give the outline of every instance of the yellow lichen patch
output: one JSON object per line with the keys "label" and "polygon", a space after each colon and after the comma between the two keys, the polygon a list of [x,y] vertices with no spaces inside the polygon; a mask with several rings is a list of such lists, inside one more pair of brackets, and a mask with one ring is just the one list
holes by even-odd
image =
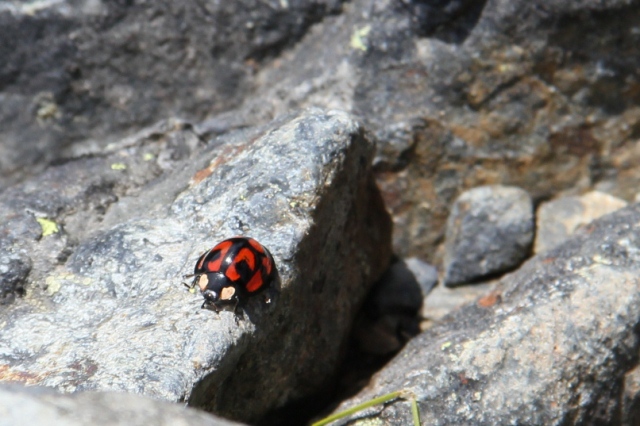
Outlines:
{"label": "yellow lichen patch", "polygon": [[61,282],[60,277],[52,276],[50,276],[45,279],[46,290],[49,295],[52,295],[56,293],[60,290],[61,286]]}
{"label": "yellow lichen patch", "polygon": [[39,123],[43,125],[48,122],[60,118],[61,114],[53,94],[49,92],[42,92],[37,95],[35,101],[37,105],[36,114],[36,118]]}
{"label": "yellow lichen patch", "polygon": [[145,153],[143,156],[143,160],[146,161],[152,161],[155,157],[155,155],[151,153]]}
{"label": "yellow lichen patch", "polygon": [[354,49],[365,51],[367,50],[366,39],[371,30],[371,25],[364,26],[366,27],[358,29],[352,34],[350,42],[350,46]]}
{"label": "yellow lichen patch", "polygon": [[58,274],[51,275],[45,278],[46,291],[50,296],[53,295],[59,291],[64,281],[73,281],[85,285],[89,285],[92,279],[85,277],[81,279],[77,276],[71,273],[60,273]]}
{"label": "yellow lichen patch", "polygon": [[114,170],[124,170],[127,168],[126,164],[122,163],[115,163],[111,164],[111,169]]}
{"label": "yellow lichen patch", "polygon": [[53,221],[45,218],[36,218],[37,221],[40,225],[42,229],[42,236],[45,237],[59,232],[59,228],[56,222]]}

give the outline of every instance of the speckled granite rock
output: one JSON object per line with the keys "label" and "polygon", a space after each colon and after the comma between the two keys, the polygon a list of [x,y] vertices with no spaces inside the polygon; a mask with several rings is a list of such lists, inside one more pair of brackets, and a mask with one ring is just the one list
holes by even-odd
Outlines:
{"label": "speckled granite rock", "polygon": [[[640,325],[640,204],[635,204],[596,221],[557,248],[531,259],[515,272],[503,278],[492,297],[486,297],[451,314],[440,323],[409,342],[396,358],[375,376],[367,388],[339,408],[344,408],[389,392],[404,389],[414,393],[417,398],[422,423],[432,425],[489,424],[572,425],[597,424],[620,424],[623,399],[630,398],[636,385],[631,381],[629,392],[625,391],[626,372],[637,365],[640,342],[638,332]],[[397,401],[370,409],[356,416],[379,425],[412,425],[408,402]]]}
{"label": "speckled granite rock", "polygon": [[623,200],[598,191],[593,191],[581,196],[564,197],[541,204],[536,213],[536,234],[534,250],[537,254],[550,249],[564,242],[579,226],[583,226],[604,215],[624,207],[628,204]]}
{"label": "speckled granite rock", "polygon": [[453,205],[447,223],[444,260],[444,285],[453,286],[468,283],[484,277],[517,267],[528,255],[533,241],[534,233],[534,222],[532,201],[527,192],[519,188],[495,185],[475,188],[461,194]]}
{"label": "speckled granite rock", "polygon": [[[373,146],[364,138],[358,124],[346,113],[315,110],[285,118],[267,127],[242,130],[198,149],[186,144],[182,160],[161,157],[167,151],[145,152],[168,141],[175,132],[125,141],[110,154],[82,159],[50,169],[40,180],[31,180],[0,195],[0,216],[12,219],[0,225],[12,248],[31,259],[33,269],[20,275],[27,294],[0,310],[0,380],[50,386],[68,392],[92,389],[129,391],[170,401],[179,401],[233,418],[250,421],[291,399],[304,397],[331,382],[356,310],[372,283],[383,273],[390,258],[390,221],[374,184],[370,166]],[[200,311],[201,296],[189,293],[181,284],[181,275],[191,273],[198,255],[219,240],[237,234],[252,235],[272,251],[281,275],[280,294],[269,306],[259,298],[251,300],[240,320],[231,312]],[[1,253],[0,259],[12,259],[13,254]],[[5,274],[0,277],[15,287]]]}
{"label": "speckled granite rock", "polygon": [[99,425],[108,426],[144,426],[148,425],[169,426],[181,425],[200,426],[240,426],[240,424],[222,419],[195,409],[186,408],[177,404],[159,401],[137,395],[111,392],[82,392],[71,395],[60,394],[49,388],[0,385],[0,426],[34,425],[67,426]]}

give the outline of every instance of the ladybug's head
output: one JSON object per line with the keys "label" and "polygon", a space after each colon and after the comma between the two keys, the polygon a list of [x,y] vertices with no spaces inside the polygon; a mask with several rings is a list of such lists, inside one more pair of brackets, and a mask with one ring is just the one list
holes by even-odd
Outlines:
{"label": "ladybug's head", "polygon": [[233,304],[237,303],[237,298],[236,289],[232,282],[223,274],[219,273],[208,273],[197,275],[194,280],[194,284],[200,288],[202,294],[205,299],[205,304],[216,306],[226,304]]}

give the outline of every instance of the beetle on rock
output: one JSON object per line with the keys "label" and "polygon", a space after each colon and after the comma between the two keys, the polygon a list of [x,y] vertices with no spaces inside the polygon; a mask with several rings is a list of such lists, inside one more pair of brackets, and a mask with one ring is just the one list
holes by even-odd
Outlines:
{"label": "beetle on rock", "polygon": [[226,306],[233,306],[234,310],[250,296],[260,293],[269,287],[275,278],[277,273],[273,257],[267,249],[254,239],[238,236],[224,240],[200,256],[194,268],[193,280],[192,285],[184,284],[191,288],[198,287],[205,299],[201,308],[214,310],[218,312]]}

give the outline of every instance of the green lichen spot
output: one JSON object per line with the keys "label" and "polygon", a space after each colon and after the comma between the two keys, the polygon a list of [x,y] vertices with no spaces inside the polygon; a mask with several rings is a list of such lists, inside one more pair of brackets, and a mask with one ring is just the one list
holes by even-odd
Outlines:
{"label": "green lichen spot", "polygon": [[365,51],[367,50],[366,39],[371,30],[371,25],[365,26],[365,27],[358,29],[352,34],[350,42],[351,48]]}
{"label": "green lichen spot", "polygon": [[154,154],[150,153],[145,153],[143,156],[143,160],[146,161],[150,161],[154,160],[155,156]]}
{"label": "green lichen spot", "polygon": [[115,163],[111,164],[111,169],[114,170],[124,170],[127,168],[126,164],[122,163]]}
{"label": "green lichen spot", "polygon": [[59,228],[56,222],[53,221],[45,218],[36,218],[37,221],[40,225],[42,229],[42,236],[45,237],[59,232]]}

